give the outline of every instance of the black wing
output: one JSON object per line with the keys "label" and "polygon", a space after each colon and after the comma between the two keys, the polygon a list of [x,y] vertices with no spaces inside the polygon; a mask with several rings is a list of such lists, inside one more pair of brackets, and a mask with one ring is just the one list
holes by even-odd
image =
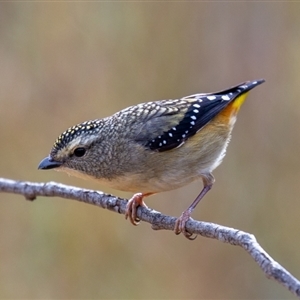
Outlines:
{"label": "black wing", "polygon": [[264,80],[256,80],[258,81],[246,82],[226,90],[214,93],[202,94],[197,94],[185,97],[179,100],[166,100],[155,102],[157,105],[162,107],[162,114],[158,112],[144,124],[141,127],[140,132],[136,140],[142,142],[147,147],[152,150],[162,152],[181,146],[188,138],[194,135],[200,130],[221,111],[231,102],[241,95],[247,92],[256,86],[264,82]]}

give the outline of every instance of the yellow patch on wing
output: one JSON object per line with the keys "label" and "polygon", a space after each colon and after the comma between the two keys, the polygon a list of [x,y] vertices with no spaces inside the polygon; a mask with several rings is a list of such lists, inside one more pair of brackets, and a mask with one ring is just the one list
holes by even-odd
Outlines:
{"label": "yellow patch on wing", "polygon": [[247,93],[244,93],[236,98],[232,103],[232,107],[236,110],[237,113],[238,111],[239,110],[241,106],[244,102],[247,97],[249,92],[245,92]]}

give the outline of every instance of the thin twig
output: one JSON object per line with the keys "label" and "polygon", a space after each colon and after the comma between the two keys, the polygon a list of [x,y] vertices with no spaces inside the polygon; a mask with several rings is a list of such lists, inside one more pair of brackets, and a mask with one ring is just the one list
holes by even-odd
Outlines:
{"label": "thin twig", "polygon": [[[222,242],[240,246],[250,254],[266,275],[267,277],[275,280],[283,285],[295,295],[300,298],[300,282],[270,256],[258,243],[253,235],[236,229],[223,226],[216,224],[206,222],[198,221],[191,219],[186,223],[186,229],[191,233],[218,240]],[[79,201],[95,205],[124,215],[127,201],[123,199],[102,192],[78,188],[53,182],[43,183],[37,183],[11,180],[0,178],[0,192],[13,193],[23,195],[28,200],[34,201],[38,196],[60,197]],[[143,221],[150,223],[155,230],[173,230],[176,219],[175,217],[164,215],[159,212],[142,207],[139,207],[137,213],[138,218]]]}

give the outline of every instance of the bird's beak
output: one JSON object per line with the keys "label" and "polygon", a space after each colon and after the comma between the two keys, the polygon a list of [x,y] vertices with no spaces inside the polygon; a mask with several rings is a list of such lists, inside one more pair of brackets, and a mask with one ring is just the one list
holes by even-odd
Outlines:
{"label": "bird's beak", "polygon": [[51,157],[47,157],[43,159],[40,163],[38,167],[38,169],[40,169],[44,170],[56,168],[61,166],[63,164],[60,162],[54,161]]}

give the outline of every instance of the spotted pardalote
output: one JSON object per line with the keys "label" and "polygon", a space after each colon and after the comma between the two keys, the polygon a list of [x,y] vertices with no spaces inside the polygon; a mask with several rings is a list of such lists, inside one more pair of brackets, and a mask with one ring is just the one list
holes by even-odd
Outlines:
{"label": "spotted pardalote", "polygon": [[181,215],[177,220],[174,229],[176,234],[182,233],[188,238],[192,239],[191,234],[186,230],[185,225],[195,207],[203,197],[211,188],[214,182],[212,172],[221,162],[224,156],[236,118],[237,112],[251,89],[264,82],[264,79],[246,82],[219,92],[196,94],[174,100],[164,100],[144,103],[132,106],[122,110],[109,117],[81,123],[68,129],[59,136],[55,142],[48,157],[41,161],[38,169],[52,169],[61,170],[73,175],[94,179],[115,189],[136,193],[128,202],[126,216],[134,225],[138,225],[137,206],[145,206],[143,198],[150,195],[179,188],[197,179],[202,179],[204,187],[195,200]]}

